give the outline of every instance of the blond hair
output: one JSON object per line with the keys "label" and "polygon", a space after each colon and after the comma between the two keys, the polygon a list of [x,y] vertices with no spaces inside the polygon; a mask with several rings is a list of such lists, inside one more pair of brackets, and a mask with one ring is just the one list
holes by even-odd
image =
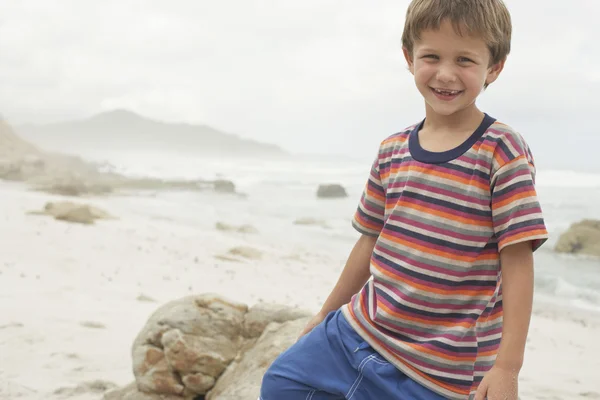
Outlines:
{"label": "blond hair", "polygon": [[491,59],[490,67],[504,60],[510,52],[512,28],[510,14],[502,0],[413,0],[408,7],[402,41],[403,46],[412,54],[414,43],[420,39],[419,35],[422,31],[432,29],[437,30],[444,20],[449,19],[458,35],[473,35],[481,37],[490,49]]}

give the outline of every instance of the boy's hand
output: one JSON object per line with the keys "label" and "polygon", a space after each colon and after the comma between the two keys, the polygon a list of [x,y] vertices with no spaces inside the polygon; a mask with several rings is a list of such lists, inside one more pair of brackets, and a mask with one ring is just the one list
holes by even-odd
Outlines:
{"label": "boy's hand", "polygon": [[318,313],[309,321],[303,330],[298,338],[299,339],[303,336],[310,332],[313,328],[320,324],[325,318],[326,314],[322,313]]}
{"label": "boy's hand", "polygon": [[475,400],[518,400],[518,373],[512,370],[494,366],[484,377],[477,390]]}

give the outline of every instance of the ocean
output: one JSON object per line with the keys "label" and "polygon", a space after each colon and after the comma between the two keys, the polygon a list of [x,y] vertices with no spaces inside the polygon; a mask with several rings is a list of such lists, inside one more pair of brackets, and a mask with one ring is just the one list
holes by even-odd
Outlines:
{"label": "ocean", "polygon": [[[85,158],[100,164],[102,168],[134,177],[149,177],[167,179],[227,179],[233,181],[237,190],[245,195],[243,199],[186,192],[156,193],[174,208],[201,204],[205,213],[224,222],[235,224],[252,224],[281,247],[293,248],[299,243],[312,248],[316,252],[337,252],[341,255],[357,239],[357,234],[349,224],[356,208],[370,169],[370,161],[344,158],[297,156],[285,160],[237,159],[213,159],[201,157],[187,157],[166,152],[144,153],[125,152],[106,154],[86,152]],[[540,169],[537,174],[537,188],[550,238],[544,246],[535,253],[536,274],[535,285],[537,301],[584,309],[600,313],[600,260],[589,257],[560,254],[553,250],[559,237],[572,223],[585,219],[600,219],[600,174]],[[317,186],[324,183],[338,183],[344,186],[348,193],[348,198],[328,200],[316,199]],[[306,229],[290,231],[289,222],[300,218],[313,218],[321,223]]]}

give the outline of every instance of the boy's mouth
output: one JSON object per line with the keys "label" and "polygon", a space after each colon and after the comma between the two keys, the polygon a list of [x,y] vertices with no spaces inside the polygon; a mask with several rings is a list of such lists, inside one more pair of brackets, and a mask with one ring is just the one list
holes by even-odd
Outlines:
{"label": "boy's mouth", "polygon": [[444,89],[430,88],[435,95],[439,98],[443,100],[451,100],[455,98],[463,92],[462,90],[450,90]]}

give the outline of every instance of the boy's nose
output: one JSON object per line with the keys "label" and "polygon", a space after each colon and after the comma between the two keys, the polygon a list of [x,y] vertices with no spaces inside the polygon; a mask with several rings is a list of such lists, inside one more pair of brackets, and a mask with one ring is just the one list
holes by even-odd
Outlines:
{"label": "boy's nose", "polygon": [[437,80],[443,83],[452,83],[456,81],[456,75],[454,72],[453,68],[448,66],[440,66],[440,67],[437,72],[436,77]]}

